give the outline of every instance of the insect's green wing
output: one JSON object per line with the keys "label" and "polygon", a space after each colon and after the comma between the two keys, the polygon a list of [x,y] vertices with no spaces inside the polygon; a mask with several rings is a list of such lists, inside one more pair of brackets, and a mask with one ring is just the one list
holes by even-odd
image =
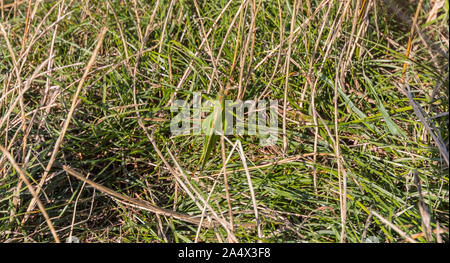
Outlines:
{"label": "insect's green wing", "polygon": [[221,109],[216,103],[214,110],[202,123],[202,129],[206,130],[205,134],[205,143],[203,148],[203,152],[199,164],[202,171],[204,166],[209,159],[219,137],[215,132],[220,129],[223,113],[223,106]]}

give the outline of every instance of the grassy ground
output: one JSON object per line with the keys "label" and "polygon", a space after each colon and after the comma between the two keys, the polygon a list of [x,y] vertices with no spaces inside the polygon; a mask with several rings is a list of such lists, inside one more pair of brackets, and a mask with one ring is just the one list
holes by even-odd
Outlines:
{"label": "grassy ground", "polygon": [[[69,1],[16,1],[0,0],[0,227],[0,242],[52,242],[74,236],[85,242],[322,242],[448,242],[449,206],[448,117],[448,1],[370,0],[338,1],[317,0],[273,1],[200,1],[164,0],[142,1]],[[199,135],[171,136],[170,122],[174,116],[170,109],[172,98],[190,100],[197,90],[210,97],[222,94],[231,100],[270,99],[278,101],[279,138],[276,146],[260,147],[258,137],[249,135],[220,137],[213,145]],[[212,220],[223,219],[225,224],[209,229],[122,204],[67,174],[62,165],[68,165],[98,183],[122,194],[151,202],[160,207],[191,215],[207,214]],[[213,149],[203,168],[199,166],[202,154],[208,148]],[[41,205],[35,205],[33,198],[37,193]],[[205,210],[203,199],[209,204]]]}

